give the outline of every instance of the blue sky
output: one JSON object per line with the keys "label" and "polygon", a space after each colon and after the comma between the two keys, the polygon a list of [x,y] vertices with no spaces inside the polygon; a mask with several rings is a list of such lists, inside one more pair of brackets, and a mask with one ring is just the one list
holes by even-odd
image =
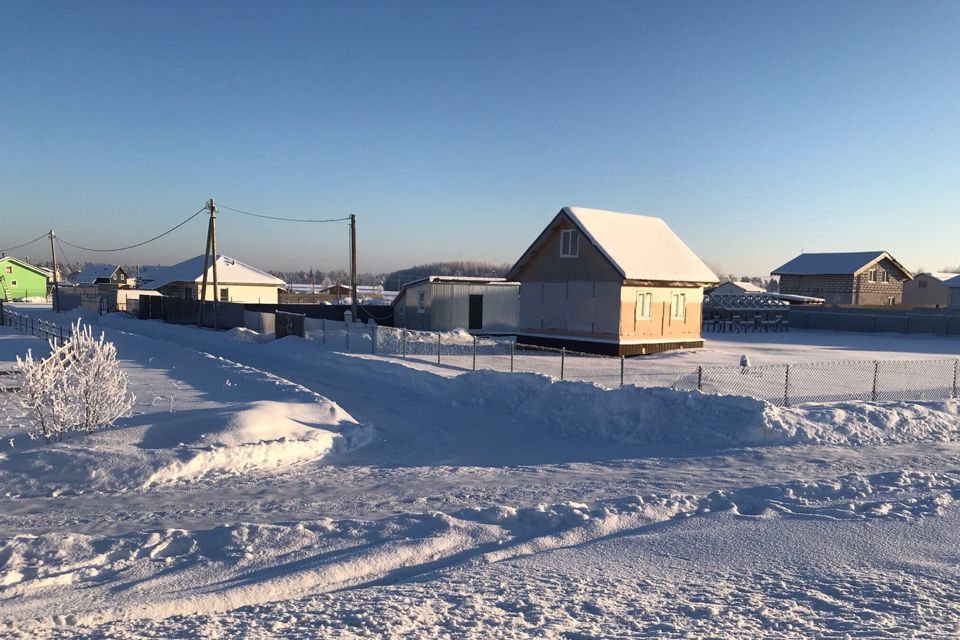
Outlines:
{"label": "blue sky", "polygon": [[[52,226],[63,239],[85,246],[120,246],[151,237],[196,211],[210,195],[233,207],[282,216],[335,217],[357,212],[360,228],[359,269],[371,272],[448,258],[513,262],[562,205],[582,205],[662,216],[708,263],[724,272],[764,274],[801,251],[888,249],[913,269],[960,265],[960,2],[272,2],[0,2],[0,248],[31,239]],[[220,250],[266,268],[346,267],[346,227],[264,222],[223,211],[218,224]],[[173,262],[202,252],[205,228],[199,219],[161,241],[114,257],[125,263]],[[71,260],[103,258],[67,249]],[[42,243],[26,251],[40,258]]]}

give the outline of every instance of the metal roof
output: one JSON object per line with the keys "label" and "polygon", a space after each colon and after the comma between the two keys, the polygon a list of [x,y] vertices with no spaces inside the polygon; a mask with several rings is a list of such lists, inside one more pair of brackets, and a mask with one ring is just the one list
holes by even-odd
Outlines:
{"label": "metal roof", "polygon": [[770,273],[774,275],[855,275],[883,259],[888,259],[910,278],[914,275],[903,266],[887,252],[880,251],[825,253],[803,253]]}

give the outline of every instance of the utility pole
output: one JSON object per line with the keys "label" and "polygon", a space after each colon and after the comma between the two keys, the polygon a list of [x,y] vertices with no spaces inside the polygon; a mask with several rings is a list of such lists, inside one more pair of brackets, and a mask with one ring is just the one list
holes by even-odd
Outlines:
{"label": "utility pole", "polygon": [[351,297],[351,310],[354,323],[358,320],[357,313],[357,274],[356,251],[356,214],[350,214],[350,243]]}
{"label": "utility pole", "polygon": [[55,248],[55,234],[52,228],[49,232],[49,234],[51,249],[53,276],[53,300],[55,312],[59,313],[60,309],[58,285],[57,262]]}
{"label": "utility pole", "polygon": [[216,232],[216,208],[214,198],[211,197],[208,203],[210,214],[211,242],[211,254],[213,263],[212,267],[213,271],[214,305],[214,329],[219,330],[219,297],[218,278]]}
{"label": "utility pole", "polygon": [[200,296],[200,302],[198,311],[197,322],[198,327],[202,327],[203,312],[206,299],[206,293],[208,281],[207,274],[209,267],[209,258],[212,235],[212,215],[213,203],[212,199],[207,202],[207,207],[211,212],[211,218],[208,225],[204,256],[204,263],[202,275],[202,282]]}

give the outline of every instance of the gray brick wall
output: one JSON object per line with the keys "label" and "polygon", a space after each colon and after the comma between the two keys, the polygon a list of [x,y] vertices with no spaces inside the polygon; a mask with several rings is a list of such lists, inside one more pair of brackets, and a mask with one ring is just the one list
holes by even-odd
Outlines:
{"label": "gray brick wall", "polygon": [[[891,262],[886,259],[873,266],[874,274],[874,282],[870,277],[870,269],[855,277],[851,275],[784,275],[780,277],[780,291],[785,294],[801,295],[824,298],[826,304],[884,305],[891,304],[901,304],[903,296],[903,284],[907,277]],[[882,272],[887,274],[885,281]]]}

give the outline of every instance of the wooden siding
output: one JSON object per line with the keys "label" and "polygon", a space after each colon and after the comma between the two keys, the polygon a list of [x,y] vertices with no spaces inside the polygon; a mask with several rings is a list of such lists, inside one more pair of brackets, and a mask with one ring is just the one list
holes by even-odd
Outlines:
{"label": "wooden siding", "polygon": [[527,261],[518,271],[517,280],[523,282],[527,281],[542,282],[581,281],[622,282],[622,276],[584,234],[580,233],[578,244],[578,256],[571,258],[560,258],[560,240],[561,230],[576,228],[565,216],[561,216],[549,233],[544,243],[534,251]]}

